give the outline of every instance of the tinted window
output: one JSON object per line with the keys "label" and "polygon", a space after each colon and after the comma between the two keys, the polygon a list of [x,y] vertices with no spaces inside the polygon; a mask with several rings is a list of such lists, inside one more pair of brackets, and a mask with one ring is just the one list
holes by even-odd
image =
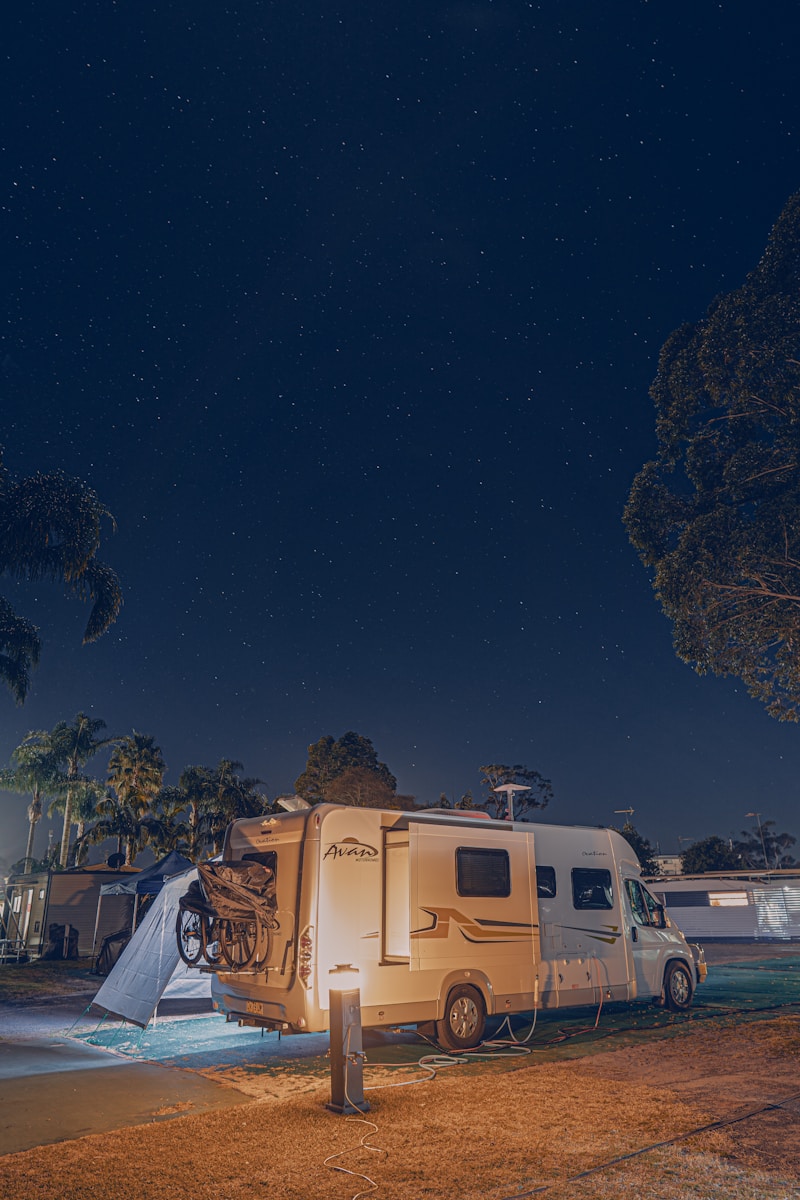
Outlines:
{"label": "tinted window", "polygon": [[604,869],[574,868],[572,872],[573,903],[575,908],[584,910],[609,909],[613,908],[613,895],[610,870]]}
{"label": "tinted window", "polygon": [[539,898],[552,898],[556,896],[556,877],[554,868],[549,866],[536,866],[536,872],[537,894]]}
{"label": "tinted window", "polygon": [[510,864],[507,851],[479,848],[461,847],[456,850],[457,880],[457,892],[461,896],[505,897],[510,895]]}

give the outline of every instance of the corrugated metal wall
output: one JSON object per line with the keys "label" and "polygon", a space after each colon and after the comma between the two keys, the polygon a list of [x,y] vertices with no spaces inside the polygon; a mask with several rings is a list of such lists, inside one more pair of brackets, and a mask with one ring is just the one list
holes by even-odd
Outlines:
{"label": "corrugated metal wall", "polygon": [[720,887],[717,880],[704,889],[696,879],[689,890],[680,891],[666,884],[660,895],[657,885],[651,885],[659,898],[663,896],[670,917],[688,939],[736,939],[762,941],[777,941],[800,940],[800,884],[759,885],[748,882],[739,883],[738,887],[747,894],[748,903],[737,906],[716,905],[709,897]]}
{"label": "corrugated metal wall", "polygon": [[[118,876],[110,874],[54,874],[51,881],[50,896],[46,918],[48,929],[51,924],[68,925],[78,930],[78,953],[81,958],[91,955],[93,938],[98,912],[98,899],[101,884],[116,880]],[[129,895],[109,895],[102,898],[96,944],[98,949],[104,937],[130,924],[133,908],[133,897]],[[45,942],[49,931],[45,929]]]}

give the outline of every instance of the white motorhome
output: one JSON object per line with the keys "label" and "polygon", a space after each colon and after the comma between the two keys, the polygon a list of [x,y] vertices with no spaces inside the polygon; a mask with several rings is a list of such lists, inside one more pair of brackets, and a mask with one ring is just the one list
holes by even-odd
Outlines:
{"label": "white motorhome", "polygon": [[274,927],[265,961],[237,971],[216,960],[211,992],[216,1008],[242,1023],[298,1032],[329,1029],[329,973],[344,963],[357,969],[364,1026],[418,1024],[431,1030],[440,1044],[456,1050],[480,1043],[488,1017],[614,1001],[654,1000],[679,1011],[689,1006],[696,984],[706,976],[702,951],[692,949],[641,880],[640,865],[626,839],[610,829],[507,822],[446,811],[398,812],[323,804],[304,811],[235,821],[228,829],[223,854],[224,863],[259,862],[273,874]]}

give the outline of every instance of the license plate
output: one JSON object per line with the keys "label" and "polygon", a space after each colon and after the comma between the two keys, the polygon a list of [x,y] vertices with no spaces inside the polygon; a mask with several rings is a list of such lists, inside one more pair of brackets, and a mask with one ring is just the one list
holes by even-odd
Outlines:
{"label": "license plate", "polygon": [[263,1015],[264,1007],[262,1002],[250,1000],[246,1002],[246,1012],[252,1014]]}

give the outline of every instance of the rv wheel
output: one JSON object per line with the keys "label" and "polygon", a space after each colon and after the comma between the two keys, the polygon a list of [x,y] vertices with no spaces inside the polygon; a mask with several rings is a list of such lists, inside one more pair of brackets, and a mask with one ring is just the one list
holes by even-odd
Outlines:
{"label": "rv wheel", "polygon": [[693,986],[691,977],[688,967],[680,962],[674,961],[669,963],[665,971],[664,984],[664,996],[665,1004],[671,1011],[685,1011],[690,1007],[692,996]]}
{"label": "rv wheel", "polygon": [[480,991],[471,985],[458,985],[449,994],[443,1019],[436,1022],[436,1040],[441,1046],[454,1050],[462,1050],[474,1047],[481,1043],[486,1023],[486,1007]]}

